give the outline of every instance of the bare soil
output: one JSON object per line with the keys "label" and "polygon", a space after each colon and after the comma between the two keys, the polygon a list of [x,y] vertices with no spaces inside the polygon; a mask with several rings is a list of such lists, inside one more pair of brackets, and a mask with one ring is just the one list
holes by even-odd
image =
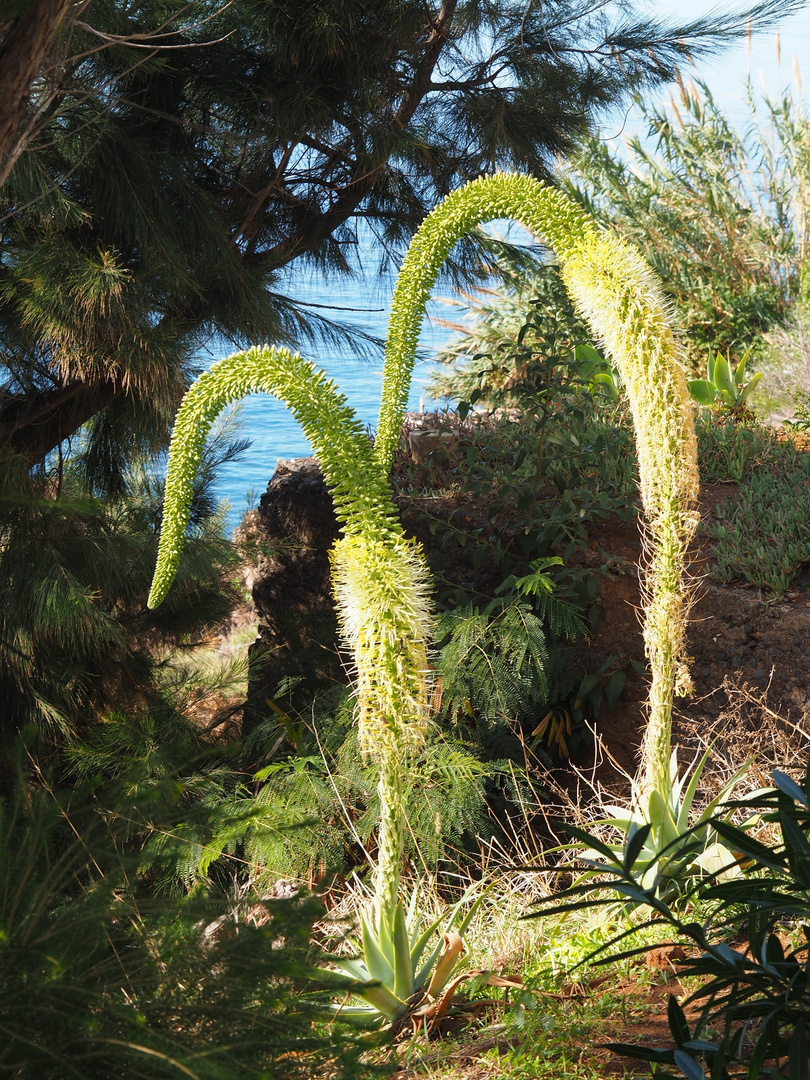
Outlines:
{"label": "bare soil", "polygon": [[[810,592],[801,581],[777,604],[760,590],[743,584],[723,585],[710,579],[711,547],[701,533],[693,546],[691,570],[695,577],[695,601],[688,626],[687,645],[695,693],[677,701],[673,724],[674,743],[693,753],[715,736],[720,754],[725,749],[740,762],[740,748],[764,750],[758,771],[768,775],[772,764],[791,765],[807,751],[808,737],[803,735],[810,701]],[[599,576],[598,595],[602,615],[599,629],[586,649],[588,670],[594,670],[611,655],[644,661],[640,619],[639,563],[643,555],[639,521],[621,522],[615,519],[592,531],[583,562],[596,566],[607,563],[608,574]],[[603,706],[595,726],[609,756],[627,772],[633,774],[645,721],[646,680],[629,668],[627,683],[613,713]],[[718,504],[735,492],[732,484],[706,485],[701,492],[701,517],[710,520]],[[607,756],[598,768],[596,777],[609,788],[621,783]]]}

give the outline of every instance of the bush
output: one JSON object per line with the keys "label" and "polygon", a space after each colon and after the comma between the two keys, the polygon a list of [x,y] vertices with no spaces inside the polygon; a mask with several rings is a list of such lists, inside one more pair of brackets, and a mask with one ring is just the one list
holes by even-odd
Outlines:
{"label": "bush", "polygon": [[[620,856],[605,855],[603,881],[576,885],[549,898],[542,915],[557,914],[615,902],[615,892],[650,910],[650,918],[598,949],[603,966],[660,947],[652,943],[614,953],[617,943],[644,926],[666,926],[683,945],[696,946],[701,955],[679,962],[678,978],[699,977],[699,986],[681,1004],[670,996],[668,1016],[675,1049],[652,1049],[621,1044],[610,1046],[616,1052],[654,1063],[656,1076],[671,1076],[663,1067],[674,1064],[691,1080],[709,1076],[714,1080],[728,1080],[744,1068],[746,1078],[807,1076],[810,1021],[810,764],[800,785],[778,770],[773,771],[774,787],[730,806],[779,826],[778,839],[765,843],[753,837],[749,829],[718,818],[713,826],[734,856],[726,868],[735,872],[697,877],[676,911],[661,899],[655,887],[642,888],[632,870],[647,830],[639,829]],[[700,1005],[694,1028],[688,1024],[683,1007]],[[685,910],[701,913],[703,922],[689,921],[681,913],[685,899],[691,903]],[[746,947],[731,945],[742,933],[747,937]],[[786,931],[798,944],[784,945]],[[679,842],[690,842],[688,833]]]}
{"label": "bush", "polygon": [[[47,782],[25,792],[20,782],[16,800],[0,802],[0,1069],[21,1080],[108,1080],[112,1077],[211,1080],[257,1079],[307,1080],[324,1068],[333,1076],[359,1076],[358,1051],[338,1033],[318,1026],[316,1013],[299,995],[307,987],[313,958],[308,942],[313,921],[322,912],[318,901],[304,897],[283,902],[198,895],[177,901],[155,899],[138,873],[128,823],[103,808],[111,792],[74,790],[69,799],[59,796]],[[140,793],[155,830],[168,826],[155,791]]]}
{"label": "bush", "polygon": [[779,100],[756,101],[749,83],[748,98],[752,122],[743,134],[733,128],[703,83],[688,83],[668,108],[641,106],[656,148],[650,152],[637,136],[629,142],[629,161],[615,154],[603,140],[588,138],[564,182],[564,187],[598,217],[637,244],[664,284],[686,333],[685,342],[695,368],[702,375],[707,349],[728,351],[738,359],[748,348],[758,346],[761,335],[786,319],[801,294],[805,254],[804,225],[810,169],[810,123],[790,91]]}

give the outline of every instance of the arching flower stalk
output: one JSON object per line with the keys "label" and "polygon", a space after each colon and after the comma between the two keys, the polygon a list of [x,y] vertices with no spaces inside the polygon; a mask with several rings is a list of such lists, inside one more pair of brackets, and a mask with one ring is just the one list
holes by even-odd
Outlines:
{"label": "arching flower stalk", "polygon": [[565,196],[524,175],[501,175],[474,181],[448,197],[425,221],[411,244],[396,285],[387,343],[379,427],[373,451],[361,424],[331,381],[296,354],[269,347],[238,353],[215,365],[190,388],[177,417],[171,447],[159,557],[148,604],[160,604],[175,574],[188,521],[192,487],[209,427],[225,405],[254,391],[270,392],[286,403],[301,424],[318,458],[344,531],[332,553],[333,583],[342,635],[354,658],[360,744],[380,766],[381,821],[374,889],[378,921],[396,909],[402,848],[403,770],[424,739],[428,721],[426,643],[429,639],[428,577],[420,549],[405,538],[395,512],[387,480],[405,408],[425,304],[441,266],[455,243],[476,225],[498,218],[516,219],[549,243],[558,257],[569,292],[620,371],[628,391],[635,426],[648,545],[644,636],[652,674],[647,731],[643,750],[641,790],[647,793],[667,783],[673,694],[689,680],[682,659],[688,599],[685,571],[685,550],[696,526],[697,462],[694,426],[686,383],[663,297],[652,272],[632,249],[615,236],[603,232]]}
{"label": "arching flower stalk", "polygon": [[226,405],[253,392],[269,392],[285,402],[299,422],[316,453],[344,532],[331,553],[333,585],[342,635],[355,664],[356,709],[361,750],[378,764],[381,811],[374,885],[376,916],[395,909],[403,847],[402,789],[409,758],[424,742],[428,717],[428,668],[425,645],[430,638],[429,578],[419,545],[404,538],[386,477],[376,460],[363,426],[331,381],[312,364],[282,348],[263,347],[237,353],[212,366],[187,392],[176,419],[169,453],[163,523],[157,564],[148,603],[153,609],[163,600],[175,575],[189,518],[193,487],[209,428]]}
{"label": "arching flower stalk", "polygon": [[696,503],[699,484],[694,420],[680,353],[669,324],[669,311],[657,278],[638,253],[618,237],[602,230],[563,194],[527,176],[502,174],[473,181],[450,195],[427,217],[408,250],[395,289],[386,350],[381,413],[374,453],[386,473],[390,468],[405,406],[425,304],[442,265],[454,244],[476,225],[499,218],[517,220],[550,246],[560,262],[562,277],[575,304],[615,364],[627,388],[635,430],[646,532],[647,562],[644,572],[644,640],[652,675],[639,781],[641,795],[668,786],[673,697],[676,691],[686,692],[691,684],[684,658],[685,630],[689,601],[685,554],[698,522]]}

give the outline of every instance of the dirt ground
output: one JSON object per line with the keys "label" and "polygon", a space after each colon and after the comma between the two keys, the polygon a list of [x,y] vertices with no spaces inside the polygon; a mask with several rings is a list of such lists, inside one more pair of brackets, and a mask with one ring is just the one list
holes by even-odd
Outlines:
{"label": "dirt ground", "polygon": [[[673,724],[673,739],[687,755],[717,736],[717,752],[738,756],[740,744],[763,752],[758,771],[768,777],[771,765],[802,764],[810,743],[804,734],[810,701],[810,591],[801,580],[777,604],[756,587],[718,584],[710,578],[710,546],[700,534],[693,548],[691,570],[695,577],[695,601],[688,626],[687,643],[694,694],[677,700]],[[607,561],[609,575],[599,575],[598,595],[602,613],[600,627],[587,648],[586,664],[591,671],[611,655],[644,661],[639,611],[639,561],[643,553],[638,521],[624,523],[614,520],[592,533],[583,561],[594,566]],[[613,713],[603,706],[595,725],[608,753],[625,771],[633,773],[644,724],[645,679],[628,667],[628,681]],[[735,490],[731,484],[706,485],[701,491],[701,517],[709,520],[717,505]],[[598,769],[599,779],[609,787],[619,782],[608,759]]]}

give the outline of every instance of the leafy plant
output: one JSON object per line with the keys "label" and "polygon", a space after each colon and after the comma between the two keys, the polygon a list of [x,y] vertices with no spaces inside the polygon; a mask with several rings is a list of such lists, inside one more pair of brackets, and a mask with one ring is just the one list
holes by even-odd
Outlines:
{"label": "leafy plant", "polygon": [[24,471],[0,489],[0,686],[4,702],[0,746],[12,744],[16,734],[32,724],[38,733],[38,752],[50,752],[83,733],[106,712],[161,706],[161,671],[166,652],[228,616],[237,597],[230,580],[237,554],[224,536],[222,513],[211,493],[212,474],[217,465],[234,457],[244,445],[231,440],[227,428],[211,442],[192,492],[188,540],[176,591],[161,612],[145,611],[143,600],[158,542],[157,529],[162,486],[155,474],[161,463],[154,457],[141,458],[119,477],[119,489],[113,493],[88,486],[85,466],[78,463],[78,448],[41,475]]}
{"label": "leafy plant", "polygon": [[[607,893],[616,889],[635,905],[648,907],[652,915],[637,928],[667,925],[677,941],[697,947],[700,953],[679,962],[679,978],[698,977],[699,985],[681,1003],[671,996],[667,1012],[675,1049],[653,1049],[624,1044],[611,1044],[613,1051],[653,1063],[655,1076],[672,1076],[666,1067],[674,1065],[690,1080],[729,1080],[744,1070],[745,1077],[805,1077],[808,1065],[808,1028],[810,1024],[810,940],[805,923],[810,922],[810,767],[801,785],[780,770],[773,770],[774,787],[729,805],[779,827],[778,839],[763,843],[748,828],[717,817],[710,824],[733,857],[723,865],[727,873],[695,878],[680,901],[690,900],[704,915],[703,922],[687,921],[652,888],[644,888],[633,870],[634,857],[646,841],[649,825],[638,831],[623,860],[604,850],[603,880],[579,884],[550,898],[547,914],[573,911],[610,902]],[[655,946],[648,944],[615,953],[615,946],[629,935],[627,931],[601,948],[600,965],[643,954]],[[700,1010],[692,1027],[683,1009],[691,1004]],[[799,944],[785,944],[785,933],[791,929]],[[732,944],[742,932],[747,938],[746,947]]]}
{"label": "leafy plant", "polygon": [[806,454],[797,453],[791,443],[784,443],[780,448],[778,465],[756,471],[742,480],[735,495],[716,506],[714,520],[704,524],[705,532],[713,541],[714,563],[711,568],[711,575],[721,581],[728,582],[740,577],[780,597],[788,590],[803,566],[810,562],[810,496],[806,493],[810,468]]}
{"label": "leafy plant", "polygon": [[[343,980],[323,968],[318,974],[344,989],[359,1003],[334,1005],[335,1014],[362,1027],[377,1027],[384,1024],[395,1033],[410,1026],[412,1033],[435,1031],[452,1010],[454,996],[463,982],[474,979],[476,986],[522,987],[522,981],[503,977],[483,970],[461,970],[466,951],[463,936],[481,901],[471,902],[469,890],[446,915],[424,926],[419,914],[424,907],[420,886],[416,884],[406,908],[401,899],[392,911],[384,912],[370,904],[359,916],[360,940],[347,942],[355,955],[351,957],[333,957],[332,964],[343,976]],[[460,917],[464,907],[468,910]]]}
{"label": "leafy plant", "polygon": [[[581,861],[594,867],[578,878],[579,883],[604,873],[603,859],[609,851],[611,863],[619,861],[641,889],[673,904],[688,890],[691,878],[725,872],[730,873],[735,869],[735,859],[731,852],[718,841],[714,827],[716,817],[749,767],[747,762],[728,780],[721,790],[696,816],[693,812],[694,801],[711,748],[680,777],[676,749],[672,753],[669,766],[669,786],[664,793],[661,788],[637,795],[631,808],[605,805],[604,810],[612,816],[594,822],[597,827],[615,830],[624,835],[620,842],[605,841],[582,831],[575,832],[579,842],[564,849],[581,853]],[[591,839],[596,842],[583,851]]]}
{"label": "leafy plant", "polygon": [[746,365],[751,353],[750,349],[744,353],[735,369],[728,358],[719,353],[709,356],[706,378],[688,380],[688,387],[691,395],[699,404],[710,407],[714,406],[727,411],[734,415],[751,415],[746,402],[752,390],[756,387],[763,377],[762,372],[758,372],[746,380]]}
{"label": "leafy plant", "polygon": [[[193,773],[181,767],[171,773],[176,789],[183,791],[183,821],[174,829],[152,834],[142,853],[140,866],[163,888],[171,888],[179,880],[188,888],[235,878],[261,892],[288,878],[320,884],[335,873],[348,874],[375,857],[380,814],[379,767],[360,755],[356,729],[351,726],[351,701],[342,702],[342,711],[329,702],[315,702],[315,717],[305,718],[296,753],[266,765],[247,781],[232,762],[205,770],[205,758]],[[403,834],[403,854],[426,872],[434,872],[456,861],[480,837],[490,837],[500,830],[490,810],[493,800],[514,801],[522,779],[522,768],[506,758],[508,746],[494,746],[501,759],[490,760],[470,741],[445,737],[432,739],[414,758],[401,794],[407,826]]]}
{"label": "leafy plant", "polygon": [[760,335],[784,321],[801,294],[807,239],[807,201],[810,182],[808,123],[799,95],[787,90],[781,98],[756,100],[750,82],[747,89],[751,122],[742,133],[733,128],[705,84],[681,81],[678,99],[658,108],[640,103],[654,144],[637,136],[630,141],[627,154],[617,155],[599,138],[588,137],[563,182],[566,190],[601,221],[614,227],[639,247],[661,280],[686,332],[686,346],[696,370],[708,348],[739,356],[759,344]]}

